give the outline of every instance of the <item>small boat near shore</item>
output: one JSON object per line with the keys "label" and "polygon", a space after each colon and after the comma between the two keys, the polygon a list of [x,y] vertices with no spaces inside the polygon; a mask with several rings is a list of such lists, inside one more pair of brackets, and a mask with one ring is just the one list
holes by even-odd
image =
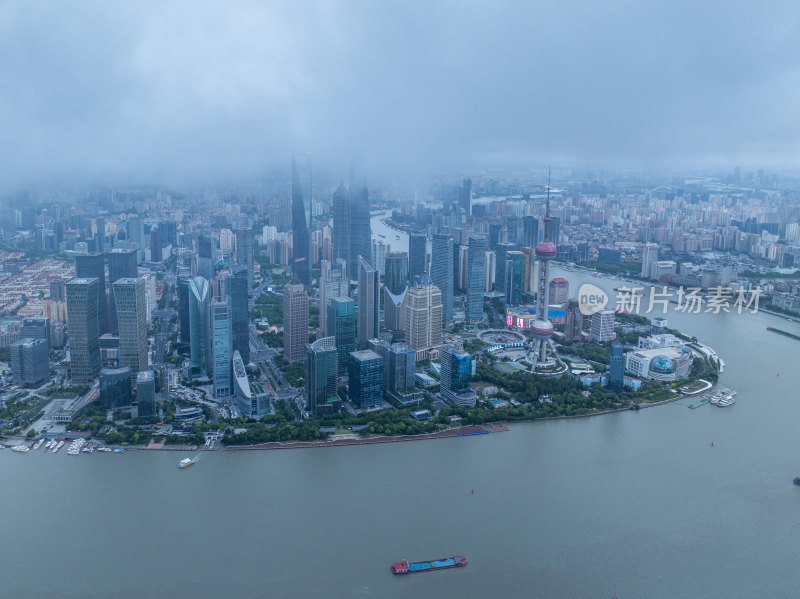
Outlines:
{"label": "small boat near shore", "polygon": [[45,440],[43,437],[42,439],[40,439],[33,445],[32,449],[35,450],[39,449],[39,448],[44,444]]}
{"label": "small boat near shore", "polygon": [[19,445],[18,445],[11,448],[12,450],[17,452],[26,453],[32,449],[28,446],[23,444]]}
{"label": "small boat near shore", "polygon": [[691,409],[695,409],[700,407],[710,402],[708,398],[704,398],[687,406]]}

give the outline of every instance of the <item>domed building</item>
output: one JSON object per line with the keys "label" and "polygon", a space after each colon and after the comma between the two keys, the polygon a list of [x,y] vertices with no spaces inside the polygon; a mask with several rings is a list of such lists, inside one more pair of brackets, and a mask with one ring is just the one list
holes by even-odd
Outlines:
{"label": "domed building", "polygon": [[693,351],[685,346],[662,347],[649,349],[640,349],[626,353],[625,359],[625,373],[644,379],[668,382],[678,381],[688,377],[693,361]]}

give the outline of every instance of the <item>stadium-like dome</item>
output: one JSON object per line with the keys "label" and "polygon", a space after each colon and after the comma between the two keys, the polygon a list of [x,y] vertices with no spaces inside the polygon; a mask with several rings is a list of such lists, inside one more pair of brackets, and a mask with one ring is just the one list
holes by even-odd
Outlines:
{"label": "stadium-like dome", "polygon": [[674,372],[674,364],[671,359],[662,355],[660,355],[653,358],[650,362],[650,371],[662,374],[670,374]]}

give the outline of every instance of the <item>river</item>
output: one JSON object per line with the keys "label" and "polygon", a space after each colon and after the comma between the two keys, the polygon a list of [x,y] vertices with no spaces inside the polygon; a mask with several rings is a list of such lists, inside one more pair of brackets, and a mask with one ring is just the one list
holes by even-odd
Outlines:
{"label": "river", "polygon": [[[145,597],[458,597],[791,597],[800,584],[797,557],[800,539],[800,490],[791,481],[800,471],[799,342],[764,330],[769,324],[800,334],[800,325],[767,314],[688,315],[669,311],[669,324],[715,348],[727,364],[721,383],[738,391],[734,407],[722,409],[708,405],[689,411],[686,400],[655,408],[588,418],[512,424],[509,432],[474,437],[379,445],[253,452],[206,452],[193,467],[179,472],[176,462],[189,453],[147,451],[74,456],[0,451],[4,552],[0,597],[134,598]],[[389,564],[400,559],[420,560],[463,554],[470,562],[462,569],[400,577],[390,575]],[[585,281],[611,290],[619,281],[553,268],[553,276],[565,276],[574,290]]]}

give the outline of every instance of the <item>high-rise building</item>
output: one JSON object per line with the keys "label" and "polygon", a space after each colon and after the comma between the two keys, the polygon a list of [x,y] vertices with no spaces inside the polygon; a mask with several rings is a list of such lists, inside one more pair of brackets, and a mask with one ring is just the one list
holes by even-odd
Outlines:
{"label": "high-rise building", "polygon": [[305,346],[306,352],[306,375],[305,379],[306,405],[307,410],[313,415],[320,415],[338,412],[341,406],[341,401],[338,396],[338,382],[337,351],[334,337],[325,337]]}
{"label": "high-rise building", "polygon": [[395,294],[399,294],[403,292],[408,284],[408,252],[392,251],[386,254],[385,262],[384,283],[384,287]]}
{"label": "high-rise building", "polygon": [[[506,273],[507,267],[506,263],[507,259],[507,254],[512,251],[516,251],[518,247],[515,243],[499,242],[495,248],[495,282],[496,290],[502,293],[506,294],[507,290],[506,277]],[[507,295],[504,295],[504,301],[509,304],[515,304]]]}
{"label": "high-rise building", "polygon": [[101,217],[97,217],[95,220],[95,231],[96,249],[101,255],[104,251],[105,245],[105,219]]}
{"label": "high-rise building", "polygon": [[290,364],[303,359],[305,355],[305,348],[308,343],[309,335],[308,318],[309,314],[308,307],[308,295],[301,284],[295,283],[286,285],[283,296],[284,349],[284,357]]}
{"label": "high-rise building", "polygon": [[419,280],[426,272],[426,257],[427,235],[423,233],[411,233],[409,236],[409,286],[416,284]]}
{"label": "high-rise building", "polygon": [[204,278],[208,281],[212,280],[214,276],[214,269],[216,261],[216,246],[214,238],[208,233],[203,233],[197,236],[198,275]]}
{"label": "high-rise building", "polygon": [[472,190],[472,181],[468,178],[464,178],[459,193],[459,207],[464,210],[465,214],[469,216],[471,212]]}
{"label": "high-rise building", "polygon": [[179,334],[179,348],[182,353],[188,353],[190,345],[190,312],[189,287],[191,282],[191,278],[187,276],[182,276],[177,279],[178,312]]}
{"label": "high-rise building", "polygon": [[162,262],[162,240],[160,230],[158,228],[151,230],[150,237],[150,261],[154,263],[158,263]]}
{"label": "high-rise building", "polygon": [[311,157],[307,155],[292,155],[292,209],[293,271],[297,280],[307,288],[311,286],[311,270],[312,180]]}
{"label": "high-rise building", "polygon": [[75,260],[75,269],[76,277],[83,278],[96,278],[98,281],[97,293],[98,325],[100,334],[104,334],[110,332],[110,325],[107,313],[105,263],[103,254],[86,254],[84,255],[76,255]]}
{"label": "high-rise building", "polygon": [[358,347],[363,348],[368,347],[369,340],[378,336],[380,312],[379,299],[379,274],[363,256],[359,256],[358,262],[359,266],[358,275]]}
{"label": "high-rise building", "polygon": [[357,188],[351,185],[350,192],[350,256],[348,266],[348,272],[351,276],[357,274],[359,268],[358,264],[359,256],[367,258],[371,256],[371,234],[370,209],[368,188],[363,184]]}
{"label": "high-rise building", "polygon": [[506,301],[509,305],[518,305],[522,303],[523,284],[525,265],[525,255],[520,251],[516,250],[507,252],[504,267],[504,284],[505,286],[503,290]]}
{"label": "high-rise building", "polygon": [[350,239],[351,232],[350,229],[350,197],[347,189],[341,183],[333,195],[333,221],[332,240],[334,251],[334,259],[339,259],[344,260],[346,264],[349,263]]}
{"label": "high-rise building", "polygon": [[20,331],[20,339],[24,339],[28,338],[35,339],[43,339],[46,343],[48,351],[51,347],[50,318],[45,317],[27,317],[23,319]]}
{"label": "high-rise building", "polygon": [[236,243],[236,265],[245,267],[246,271],[247,284],[248,290],[253,287],[254,273],[254,237],[252,228],[238,228],[235,233]]}
{"label": "high-rise building", "polygon": [[567,302],[569,298],[569,283],[566,279],[558,277],[550,281],[549,286],[549,304],[563,304]]}
{"label": "high-rise building", "polygon": [[415,384],[415,373],[416,351],[404,343],[393,343],[383,340],[377,340],[374,344],[374,350],[384,359],[383,384],[383,390],[391,394],[413,388]]}
{"label": "high-rise building", "polygon": [[349,380],[348,398],[358,407],[364,409],[380,405],[383,400],[382,380],[383,376],[383,358],[370,348],[366,350],[356,351],[349,353]]}
{"label": "high-rise building", "polygon": [[580,310],[579,302],[575,299],[570,299],[567,303],[565,310],[565,316],[564,333],[567,340],[572,341],[580,341],[582,338],[583,324],[583,315]]}
{"label": "high-rise building", "polygon": [[229,288],[231,328],[232,334],[232,349],[239,352],[245,365],[249,363],[250,354],[249,331],[248,276],[247,269],[243,266],[238,266],[233,269],[228,282]]}
{"label": "high-rise building", "polygon": [[113,295],[113,283],[122,278],[138,278],[138,271],[136,250],[130,249],[115,248],[105,254],[108,264],[109,300],[108,298],[110,329],[115,336],[118,332],[118,328],[116,312],[116,307]]}
{"label": "high-rise building", "polygon": [[552,217],[550,225],[550,237],[552,242],[557,245],[559,241],[560,233],[560,217]]}
{"label": "high-rise building", "polygon": [[618,388],[622,388],[624,384],[624,372],[625,362],[623,354],[623,349],[621,344],[617,342],[612,344],[610,358],[608,382],[608,387]]}
{"label": "high-rise building", "polygon": [[113,290],[116,304],[119,333],[119,366],[129,366],[133,374],[148,369],[148,354],[147,315],[145,301],[145,280],[141,278],[123,278],[113,282]]}
{"label": "high-rise building", "polygon": [[431,264],[430,273],[431,282],[439,288],[442,295],[443,313],[442,317],[443,323],[451,323],[453,319],[453,242],[449,235],[443,234],[434,234],[432,242]]}
{"label": "high-rise building", "polygon": [[485,271],[487,243],[485,235],[473,234],[469,238],[467,271],[468,269],[467,288],[466,319],[476,321],[483,320],[483,300],[485,281]]}
{"label": "high-rise building", "polygon": [[121,407],[130,406],[133,400],[132,391],[132,374],[129,367],[124,367],[120,368],[103,368],[99,373],[100,406],[106,409],[113,409]]}
{"label": "high-rise building", "polygon": [[201,275],[191,280],[189,287],[190,350],[190,363],[192,375],[206,375],[208,360],[207,354],[209,343],[209,288],[208,281]]}
{"label": "high-rise building", "polygon": [[614,310],[602,310],[591,315],[591,325],[590,332],[592,341],[601,343],[613,340],[615,337],[614,327],[615,321],[615,314]]}
{"label": "high-rise building", "polygon": [[349,354],[355,350],[356,323],[355,310],[355,303],[350,297],[334,297],[329,300],[327,311],[327,330],[322,333],[334,338],[338,354],[338,374],[343,377],[347,372]]}
{"label": "high-rise building", "polygon": [[211,325],[210,351],[212,367],[211,371],[213,378],[215,397],[228,397],[232,395],[233,388],[231,375],[232,355],[231,321],[229,300],[226,296],[224,299],[213,299],[210,305]]}
{"label": "high-rise building", "polygon": [[15,384],[25,387],[38,387],[49,379],[49,342],[42,338],[33,338],[25,337],[16,342],[10,344],[11,366]]}
{"label": "high-rise building", "polygon": [[65,290],[66,280],[59,278],[50,281],[49,288],[50,300],[58,302],[64,302],[66,299]]}
{"label": "high-rise building", "polygon": [[445,400],[462,407],[474,407],[476,403],[476,393],[470,388],[471,372],[471,356],[458,346],[454,345],[444,345],[441,349],[441,370],[440,391]]}
{"label": "high-rise building", "polygon": [[537,363],[546,365],[549,340],[553,333],[553,326],[548,317],[549,266],[550,261],[557,255],[556,245],[550,239],[550,225],[551,221],[549,195],[549,177],[548,180],[548,191],[544,221],[544,240],[536,245],[535,253],[539,268],[537,298],[537,317],[531,329],[534,337],[534,345],[536,349]]}
{"label": "high-rise building", "polygon": [[379,273],[385,272],[385,262],[386,256],[389,251],[391,246],[380,240],[373,240],[372,242],[371,263]]}
{"label": "high-rise building", "polygon": [[323,260],[320,266],[321,270],[319,294],[320,302],[319,306],[320,326],[320,330],[324,336],[327,330],[327,308],[329,299],[335,297],[347,297],[349,293],[350,280],[347,271],[347,261],[343,258],[337,258],[333,261]]}
{"label": "high-rise building", "polygon": [[136,381],[137,410],[137,414],[138,418],[151,418],[156,415],[155,379],[153,370],[144,370],[138,372]]}
{"label": "high-rise building", "polygon": [[651,273],[652,265],[658,261],[658,243],[646,243],[643,250],[642,261],[642,267],[641,276],[645,278],[651,278]]}
{"label": "high-rise building", "polygon": [[97,306],[99,281],[95,278],[81,278],[77,277],[70,280],[66,286],[67,306],[69,329],[69,342],[71,376],[73,383],[85,383],[93,381],[98,375],[101,368],[101,360],[99,346],[98,311]]}
{"label": "high-rise building", "polygon": [[538,242],[538,236],[539,222],[534,216],[524,216],[522,220],[522,247],[532,248],[535,247]]}
{"label": "high-rise building", "polygon": [[435,357],[442,340],[442,313],[443,309],[440,289],[433,285],[417,285],[408,289],[403,305],[406,343],[417,352],[418,359],[428,359]]}

